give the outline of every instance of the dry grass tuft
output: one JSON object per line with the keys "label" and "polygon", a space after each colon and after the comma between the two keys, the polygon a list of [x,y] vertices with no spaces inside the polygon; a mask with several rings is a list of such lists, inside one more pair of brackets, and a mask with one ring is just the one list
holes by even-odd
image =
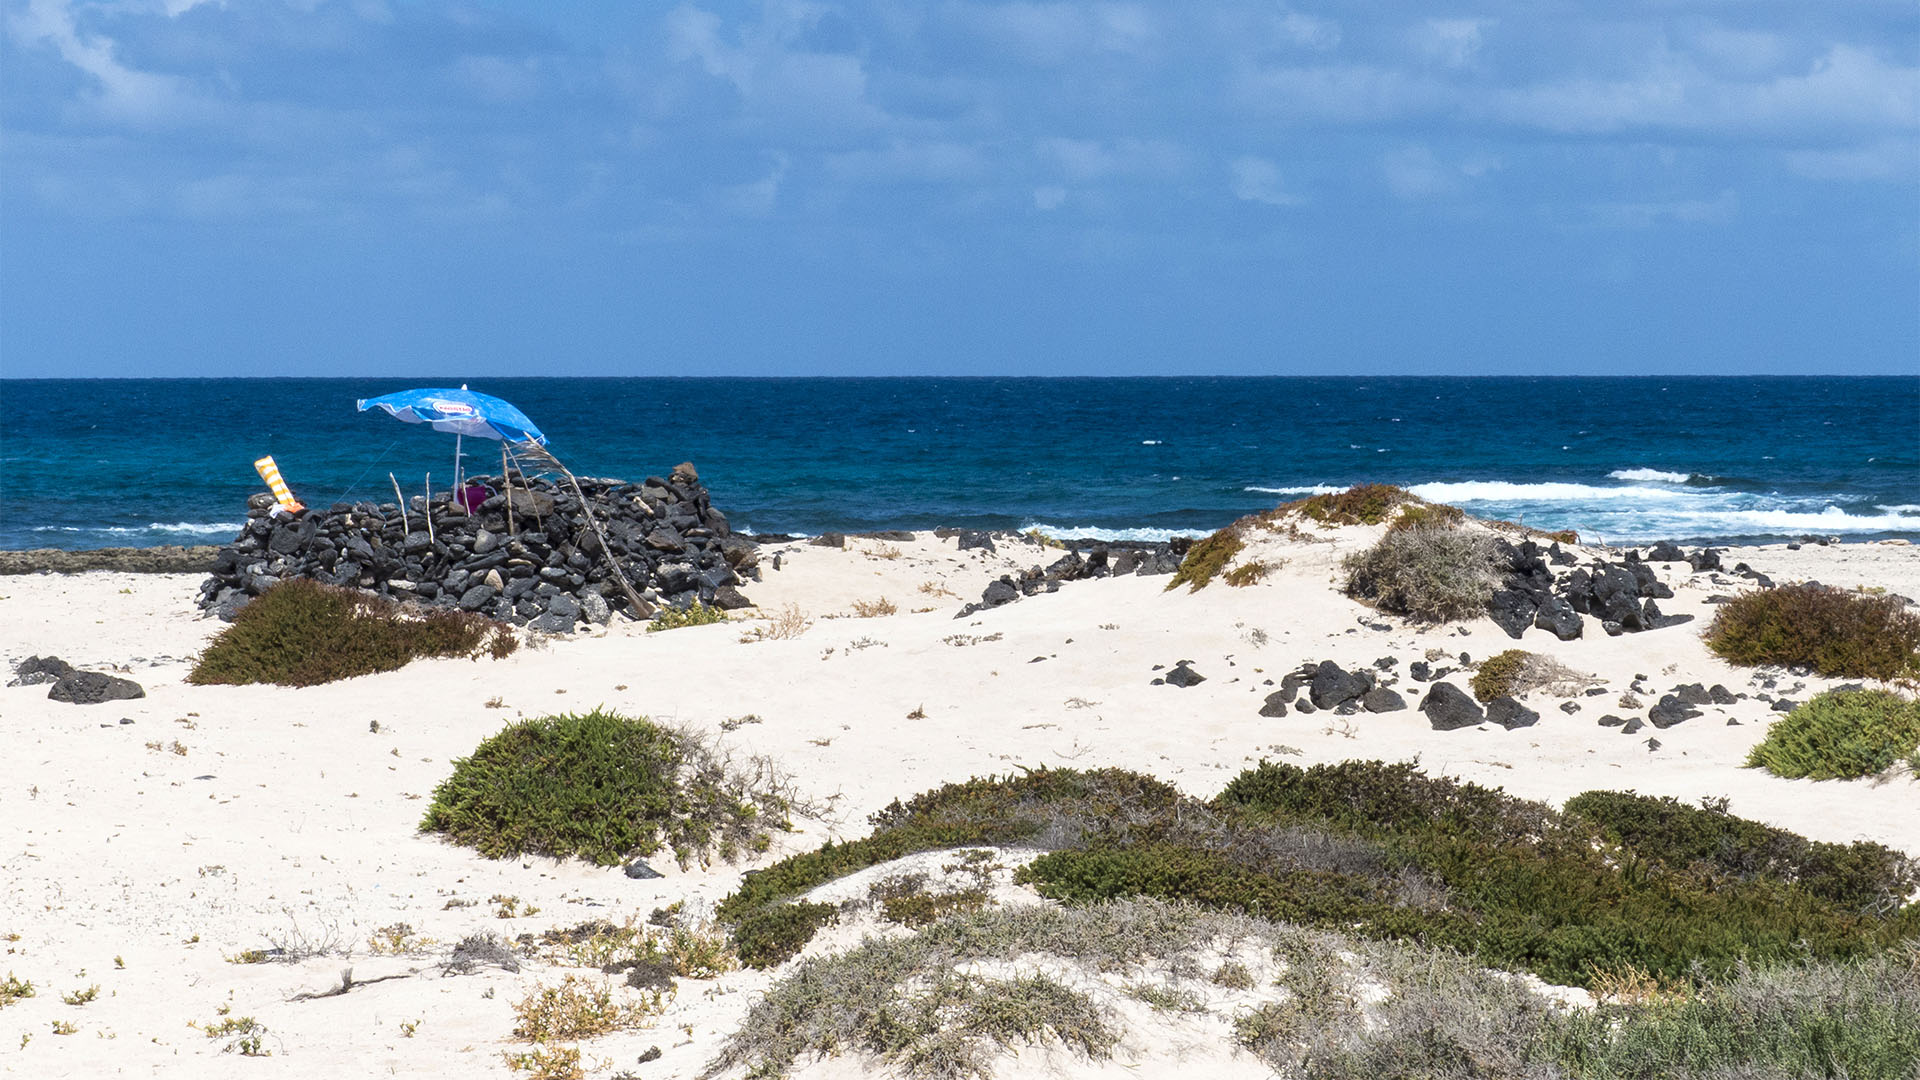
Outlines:
{"label": "dry grass tuft", "polygon": [[851,607],[856,617],[865,618],[881,617],[896,614],[898,609],[894,603],[885,597],[881,597],[871,601],[857,600],[852,602]]}
{"label": "dry grass tuft", "polygon": [[743,643],[770,640],[786,640],[801,637],[812,625],[812,621],[796,604],[788,604],[767,618],[766,622],[752,627],[738,639]]}

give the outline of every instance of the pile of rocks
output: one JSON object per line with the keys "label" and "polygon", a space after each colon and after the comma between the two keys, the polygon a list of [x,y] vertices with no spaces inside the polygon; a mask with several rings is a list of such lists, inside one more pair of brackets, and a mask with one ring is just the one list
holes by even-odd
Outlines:
{"label": "pile of rocks", "polygon": [[137,699],[145,696],[143,687],[136,682],[103,673],[76,669],[56,656],[43,656],[34,655],[14,665],[15,676],[6,685],[17,686],[51,684],[48,694],[50,700],[74,704],[99,704],[107,701]]}
{"label": "pile of rocks", "polygon": [[[1515,545],[1502,541],[1502,585],[1489,601],[1489,615],[1511,637],[1518,640],[1529,627],[1547,630],[1563,641],[1581,637],[1584,630],[1582,615],[1594,615],[1609,636],[1676,625],[1692,620],[1692,615],[1665,615],[1654,601],[1673,597],[1672,589],[1660,581],[1652,567],[1631,550],[1621,561],[1611,563],[1596,559],[1590,567],[1576,567],[1577,559],[1554,544],[1544,552],[1531,540]],[[1718,555],[1708,548],[1686,557],[1674,549],[1674,561],[1685,560],[1697,570],[1720,568]],[[1576,566],[1565,574],[1556,574],[1553,566]],[[1656,556],[1667,553],[1656,548]]]}
{"label": "pile of rocks", "polygon": [[[1017,577],[1006,574],[987,585],[979,602],[967,604],[954,616],[961,619],[982,610],[998,607],[1027,596],[1057,591],[1066,582],[1132,574],[1143,576],[1172,574],[1178,569],[1192,541],[1181,537],[1158,543],[1079,539],[1064,541],[1068,552],[1044,568],[1035,566]],[[935,534],[957,536],[960,549],[980,548],[995,551],[993,534],[963,530],[937,530]],[[1016,536],[1002,539],[1030,542],[1026,537]]]}
{"label": "pile of rocks", "polygon": [[[1361,711],[1372,713],[1399,711],[1408,708],[1405,699],[1372,670],[1360,669],[1350,672],[1328,659],[1317,664],[1308,663],[1283,677],[1279,689],[1267,695],[1258,715],[1271,718],[1286,717],[1289,707],[1306,714],[1324,710],[1348,716]],[[1398,662],[1389,657],[1375,663],[1375,668],[1384,673]]]}
{"label": "pile of rocks", "polygon": [[[501,477],[474,478],[497,492],[468,514],[446,494],[414,497],[405,511],[398,504],[342,503],[289,518],[275,515],[270,495],[250,500],[249,521],[237,538],[215,554],[212,575],[201,587],[199,605],[229,620],[248,601],[280,581],[301,577],[435,606],[457,608],[547,632],[570,631],[582,622],[606,623],[615,611],[646,619],[656,603],[681,608],[696,602],[728,609],[750,605],[737,588],[743,578],[758,580],[756,544],[732,533],[725,515],[713,508],[692,464],[681,464],[668,478],[650,477],[640,484],[580,477],[580,494],[542,479],[516,478],[510,492]],[[644,604],[636,611],[609,567],[600,536]],[[590,510],[599,531],[584,516]]]}

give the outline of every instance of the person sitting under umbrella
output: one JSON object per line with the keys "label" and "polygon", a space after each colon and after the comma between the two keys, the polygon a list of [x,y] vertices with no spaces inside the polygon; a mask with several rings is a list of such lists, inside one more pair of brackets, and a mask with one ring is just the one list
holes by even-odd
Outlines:
{"label": "person sitting under umbrella", "polygon": [[453,497],[455,502],[470,514],[476,513],[482,504],[494,494],[491,488],[470,478],[467,484],[457,491]]}

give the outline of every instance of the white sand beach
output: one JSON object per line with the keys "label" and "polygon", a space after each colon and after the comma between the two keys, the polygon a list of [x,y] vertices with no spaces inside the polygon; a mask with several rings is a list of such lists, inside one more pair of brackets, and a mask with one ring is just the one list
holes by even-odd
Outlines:
{"label": "white sand beach", "polygon": [[[1655,563],[1676,595],[1661,608],[1696,620],[1656,631],[1564,641],[1537,630],[1515,643],[1488,619],[1429,629],[1384,616],[1339,593],[1340,560],[1380,530],[1326,530],[1327,542],[1271,541],[1279,568],[1253,586],[1166,590],[1167,577],[1092,579],[957,620],[953,614],[994,578],[1051,561],[1057,552],[1004,538],[997,553],[958,550],[953,539],[849,540],[845,549],[793,543],[762,550],[763,581],[745,586],[758,617],[654,634],[631,622],[534,643],[502,661],[441,660],[309,689],[188,685],[191,659],[222,626],[194,608],[199,576],[100,572],[0,577],[0,657],[10,665],[34,653],[138,680],[145,698],[84,706],[48,701],[46,686],[0,687],[0,734],[9,753],[0,777],[0,974],[31,982],[38,993],[0,1009],[0,1071],[16,1076],[509,1076],[513,1001],[565,973],[542,960],[460,976],[441,973],[451,944],[477,931],[513,936],[604,918],[617,924],[679,901],[695,912],[733,891],[743,871],[833,838],[865,836],[869,813],[947,782],[1028,768],[1125,766],[1206,798],[1262,757],[1305,765],[1347,759],[1418,760],[1425,769],[1556,803],[1593,788],[1727,801],[1731,812],[1827,841],[1869,840],[1920,853],[1920,782],[1789,782],[1741,765],[1779,713],[1752,696],[1664,730],[1626,734],[1596,722],[1637,679],[1656,697],[1683,682],[1754,693],[1758,676],[1715,659],[1699,640],[1716,596],[1739,592],[1740,579]],[[740,754],[766,754],[830,810],[751,863],[683,869],[661,856],[649,881],[575,861],[489,860],[415,830],[433,790],[457,759],[508,721],[600,706],[712,733]],[[1286,672],[1327,659],[1353,669],[1393,656],[1397,691],[1424,688],[1405,673],[1413,660],[1453,667],[1519,645],[1592,676],[1603,697],[1529,697],[1537,726],[1434,731],[1420,712],[1258,716],[1262,702]],[[696,1077],[778,969],[685,980],[653,1025],[584,1043],[588,1076]],[[1729,549],[1723,556],[1785,582],[1811,579],[1920,597],[1920,548],[1896,542]],[[1066,1076],[1269,1076],[1269,1069],[1220,1040],[1157,1033],[1144,1008],[1134,1035],[1105,1063],[1036,1053],[1013,1076],[1047,1066]],[[248,1059],[203,1032],[225,1016],[254,1018],[270,1059]],[[304,945],[322,953],[297,963],[230,963],[245,951]],[[785,610],[811,623],[790,639],[742,640]],[[1802,701],[1836,681],[1786,675],[1773,692]],[[866,1075],[857,1057],[810,1064],[800,1076]],[[1151,683],[1182,659],[1206,680],[1188,688]],[[813,942],[807,955],[858,940],[845,925]],[[886,599],[898,613],[857,618],[854,603]],[[398,955],[369,944],[404,923]],[[92,1002],[69,1005],[61,997],[96,986]],[[339,987],[350,968],[350,993],[296,1000]]]}

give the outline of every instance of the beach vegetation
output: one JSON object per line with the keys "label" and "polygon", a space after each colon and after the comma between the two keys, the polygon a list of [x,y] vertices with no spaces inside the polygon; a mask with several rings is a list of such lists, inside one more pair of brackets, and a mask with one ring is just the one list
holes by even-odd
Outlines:
{"label": "beach vegetation", "polygon": [[1586,676],[1549,656],[1511,648],[1481,661],[1469,684],[1476,698],[1483,702],[1504,696],[1517,697],[1542,688],[1564,693],[1578,692],[1589,680]]}
{"label": "beach vegetation", "polygon": [[1065,543],[1036,527],[1028,530],[1023,535],[1027,541],[1043,548],[1062,550],[1066,547]]}
{"label": "beach vegetation", "polygon": [[788,604],[770,616],[767,620],[748,629],[739,639],[741,643],[769,640],[785,640],[797,638],[805,633],[812,625],[812,620],[796,604]]}
{"label": "beach vegetation", "polygon": [[82,1006],[90,1003],[97,999],[101,988],[97,984],[62,995],[62,999],[65,1004],[72,1006]]}
{"label": "beach vegetation", "polygon": [[1182,584],[1187,585],[1190,592],[1197,592],[1220,574],[1245,545],[1235,526],[1229,526],[1192,544],[1164,590],[1169,591]]}
{"label": "beach vegetation", "polygon": [[658,609],[647,628],[648,632],[657,632],[687,627],[713,624],[729,621],[725,610],[718,607],[706,605],[696,600],[684,608],[665,606]]}
{"label": "beach vegetation", "polygon": [[1256,559],[1245,563],[1224,573],[1223,579],[1230,587],[1249,587],[1264,579],[1281,564]]}
{"label": "beach vegetation", "polygon": [[1746,764],[1785,778],[1850,779],[1883,773],[1903,760],[1909,770],[1920,768],[1920,702],[1884,689],[1830,690],[1798,706],[1768,729],[1765,739],[1751,750]]}
{"label": "beach vegetation", "polygon": [[268,1029],[251,1017],[235,1017],[227,1014],[224,1006],[221,1011],[222,1020],[197,1026],[209,1040],[225,1040],[226,1045],[222,1047],[222,1053],[234,1053],[248,1057],[262,1057],[271,1056],[271,1052],[264,1047],[264,1038]]}
{"label": "beach vegetation", "polygon": [[669,848],[682,867],[716,857],[729,861],[768,848],[772,831],[787,829],[795,798],[789,783],[764,757],[738,763],[700,734],[597,709],[585,714],[567,714],[517,721],[481,743],[471,756],[455,760],[453,773],[434,790],[433,801],[419,826],[495,859],[531,854],[611,865]]}
{"label": "beach vegetation", "polygon": [[611,984],[568,974],[557,984],[536,987],[512,1007],[516,1022],[512,1035],[527,1042],[574,1041],[641,1026],[665,1010],[669,991],[658,988],[643,992],[632,1002],[619,1001]]}
{"label": "beach vegetation", "polygon": [[1920,931],[1920,906],[1903,903],[1916,881],[1910,861],[1875,845],[1819,845],[1707,808],[1698,816],[1634,796],[1586,797],[1566,811],[1473,784],[1426,775],[1410,763],[1350,762],[1307,768],[1261,762],[1204,803],[1147,776],[1122,770],[1047,770],[947,785],[873,815],[871,835],[784,859],[754,875],[717,907],[745,963],[765,967],[790,957],[834,914],[831,905],[803,903],[809,890],[852,872],[921,851],[1014,844],[1047,850],[1015,875],[1045,897],[1074,905],[1146,896],[1381,938],[1445,945],[1484,963],[1578,986],[1631,966],[1659,979],[1690,980],[1726,975],[1742,957],[1756,963],[1866,955]]}
{"label": "beach vegetation", "polygon": [[21,1000],[36,996],[34,985],[29,981],[19,979],[10,971],[4,981],[0,981],[0,1009]]}
{"label": "beach vegetation", "polygon": [[1415,500],[1401,504],[1399,514],[1393,518],[1389,526],[1389,531],[1402,531],[1410,529],[1459,526],[1466,522],[1466,513],[1458,507]]}
{"label": "beach vegetation", "polygon": [[1436,526],[1389,531],[1372,546],[1345,558],[1347,594],[1374,601],[1381,609],[1432,624],[1483,614],[1499,582],[1497,548],[1490,534],[1464,527]]}
{"label": "beach vegetation", "polygon": [[525,1051],[503,1051],[503,1058],[508,1068],[514,1072],[527,1074],[526,1080],[585,1080],[586,1073],[582,1063],[582,1053],[578,1046],[537,1046]]}
{"label": "beach vegetation", "polygon": [[1378,525],[1386,522],[1395,510],[1407,504],[1422,502],[1416,496],[1397,486],[1382,484],[1358,484],[1342,492],[1316,494],[1285,504],[1277,509],[1282,513],[1294,513],[1327,525]]}
{"label": "beach vegetation", "polygon": [[1889,680],[1920,677],[1920,617],[1897,597],[1871,594],[1811,583],[1748,592],[1720,606],[1704,637],[1710,651],[1734,664],[1808,666],[1821,676]]}
{"label": "beach vegetation", "polygon": [[519,642],[511,627],[470,612],[408,607],[376,595],[295,577],[274,586],[240,610],[231,624],[218,633],[198,657],[187,681],[196,685],[261,683],[305,687],[362,675],[396,670],[421,657],[503,658],[514,652]]}
{"label": "beach vegetation", "polygon": [[1850,910],[1884,913],[1898,908],[1908,895],[1920,887],[1920,860],[1880,844],[1864,841],[1842,844],[1820,842],[1728,813],[1726,799],[1708,799],[1695,806],[1667,797],[1644,796],[1631,792],[1589,791],[1567,801],[1563,812],[1593,824],[1613,848],[1678,872],[1695,871],[1742,880],[1764,877],[1793,882],[1798,888]]}
{"label": "beach vegetation", "polygon": [[871,601],[856,600],[851,603],[851,608],[855,616],[861,618],[870,618],[891,615],[897,613],[898,607],[884,596]]}

